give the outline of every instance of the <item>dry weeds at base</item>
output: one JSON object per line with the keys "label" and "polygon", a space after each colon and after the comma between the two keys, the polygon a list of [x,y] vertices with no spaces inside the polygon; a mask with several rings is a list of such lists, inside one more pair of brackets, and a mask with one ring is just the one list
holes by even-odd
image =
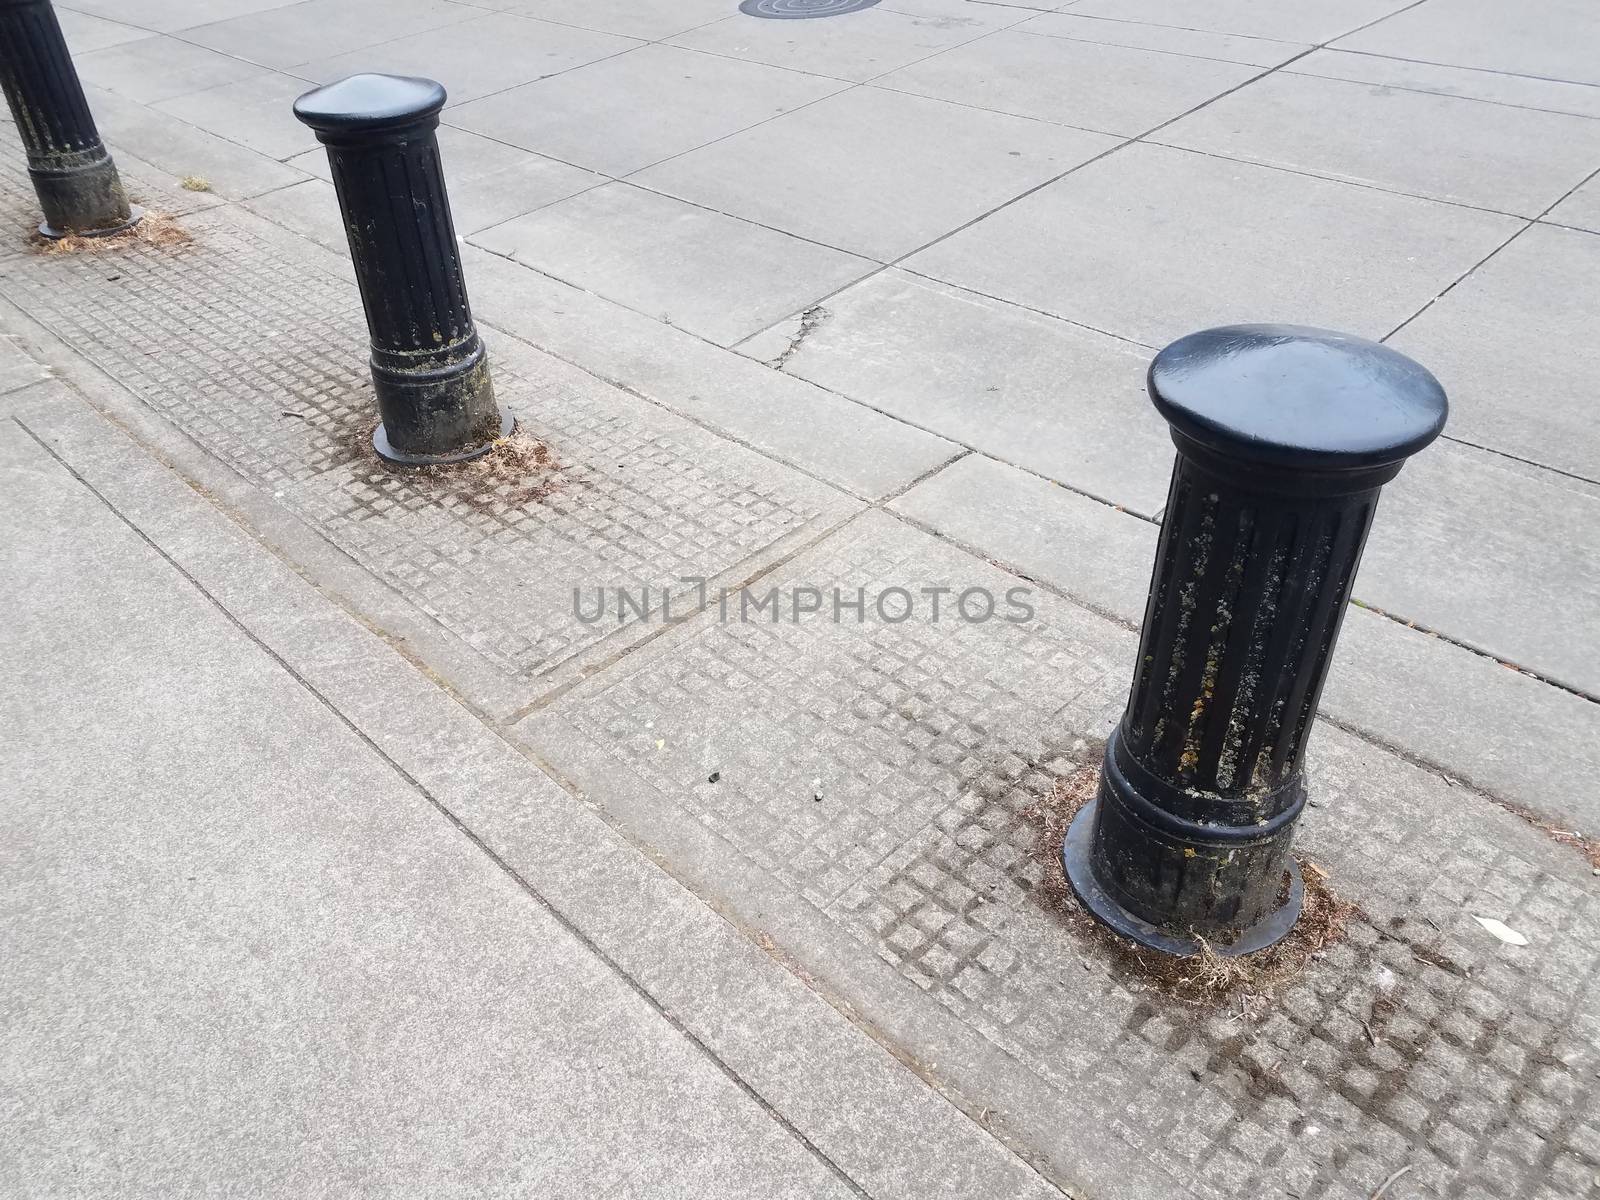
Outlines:
{"label": "dry weeds at base", "polygon": [[[467,462],[417,468],[384,463],[384,468],[438,494],[455,498],[475,508],[487,509],[518,506],[544,501],[572,482],[546,445],[517,426],[509,436],[496,440],[487,454]],[[374,458],[369,435],[365,435],[361,453]]]}
{"label": "dry weeds at base", "polygon": [[1314,957],[1344,938],[1350,920],[1361,915],[1359,907],[1332,894],[1325,871],[1307,858],[1299,857],[1306,890],[1302,914],[1288,937],[1273,947],[1244,957],[1225,957],[1203,942],[1200,956],[1177,958],[1141,948],[1111,932],[1084,909],[1066,879],[1059,852],[1067,829],[1075,815],[1096,796],[1100,767],[1098,754],[1086,757],[1086,764],[1061,781],[1027,814],[1036,829],[1034,854],[1045,873],[1042,902],[1063,924],[1104,953],[1114,973],[1129,975],[1185,1003],[1215,1007],[1235,998],[1246,1004],[1253,999],[1270,997],[1300,977]]}
{"label": "dry weeds at base", "polygon": [[31,240],[36,252],[46,256],[73,254],[103,254],[135,243],[161,249],[169,249],[190,244],[193,238],[173,217],[148,211],[137,224],[127,231],[103,237],[88,237],[73,235],[51,240],[36,232]]}

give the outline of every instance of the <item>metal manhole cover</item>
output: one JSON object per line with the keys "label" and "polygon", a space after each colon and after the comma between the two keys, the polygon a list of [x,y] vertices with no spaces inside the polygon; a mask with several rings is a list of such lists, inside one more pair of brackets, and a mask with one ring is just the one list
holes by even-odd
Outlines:
{"label": "metal manhole cover", "polygon": [[743,0],[739,7],[742,13],[758,17],[776,19],[804,19],[826,17],[857,11],[876,5],[880,0]]}

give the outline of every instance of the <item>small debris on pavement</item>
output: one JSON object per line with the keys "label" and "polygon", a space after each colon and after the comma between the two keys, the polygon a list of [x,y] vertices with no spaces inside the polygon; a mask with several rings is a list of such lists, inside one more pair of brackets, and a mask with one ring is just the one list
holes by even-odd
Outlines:
{"label": "small debris on pavement", "polygon": [[708,778],[708,783],[713,784],[718,783],[721,777],[720,771],[713,771]]}
{"label": "small debris on pavement", "polygon": [[1496,919],[1479,916],[1475,916],[1475,920],[1486,930],[1501,941],[1514,946],[1526,946],[1530,943],[1525,936]]}

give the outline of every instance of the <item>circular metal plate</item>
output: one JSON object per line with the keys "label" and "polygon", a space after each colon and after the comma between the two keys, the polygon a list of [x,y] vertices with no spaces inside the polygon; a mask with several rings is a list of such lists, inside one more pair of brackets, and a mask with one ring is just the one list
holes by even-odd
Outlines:
{"label": "circular metal plate", "polygon": [[[1062,849],[1063,865],[1073,890],[1092,915],[1119,934],[1145,946],[1175,956],[1186,957],[1200,954],[1201,948],[1197,939],[1177,935],[1146,922],[1125,909],[1103,889],[1093,872],[1091,860],[1096,800],[1083,808],[1070,824]],[[1264,949],[1285,938],[1296,923],[1303,905],[1304,888],[1299,865],[1290,860],[1291,886],[1287,902],[1245,931],[1230,945],[1211,943],[1212,951],[1225,958],[1245,955]]]}
{"label": "circular metal plate", "polygon": [[880,0],[743,0],[739,7],[741,13],[757,17],[773,19],[806,19],[833,16],[865,9],[876,5]]}

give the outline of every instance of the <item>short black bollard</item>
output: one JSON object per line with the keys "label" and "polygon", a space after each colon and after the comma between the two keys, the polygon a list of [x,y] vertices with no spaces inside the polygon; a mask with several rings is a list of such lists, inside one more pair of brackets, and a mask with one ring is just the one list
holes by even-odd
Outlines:
{"label": "short black bollard", "polygon": [[437,81],[363,73],[312,91],[295,101],[295,116],[312,128],[327,150],[371,335],[371,370],[381,420],[372,438],[380,457],[400,465],[428,465],[464,461],[485,454],[497,438],[510,434],[513,422],[496,408],[484,347],[472,319],[435,134],[446,91]]}
{"label": "short black bollard", "polygon": [[1062,849],[1065,867],[1077,895],[1098,919],[1142,945],[1177,955],[1198,953],[1201,939],[1221,955],[1261,950],[1287,935],[1299,914],[1304,888],[1290,851],[1292,829],[1307,802],[1302,757],[1381,487],[1442,431],[1447,411],[1445,391],[1425,368],[1385,346],[1325,331],[1291,326],[1249,325],[1214,329],[1184,337],[1156,355],[1148,375],[1150,396],[1171,427],[1177,453],[1128,707],[1107,745],[1097,797],[1073,822]]}
{"label": "short black bollard", "polygon": [[28,155],[29,172],[45,218],[39,228],[42,235],[55,240],[69,235],[102,236],[127,230],[140,219],[141,211],[130,205],[114,163],[101,140],[50,0],[0,0],[0,82]]}

